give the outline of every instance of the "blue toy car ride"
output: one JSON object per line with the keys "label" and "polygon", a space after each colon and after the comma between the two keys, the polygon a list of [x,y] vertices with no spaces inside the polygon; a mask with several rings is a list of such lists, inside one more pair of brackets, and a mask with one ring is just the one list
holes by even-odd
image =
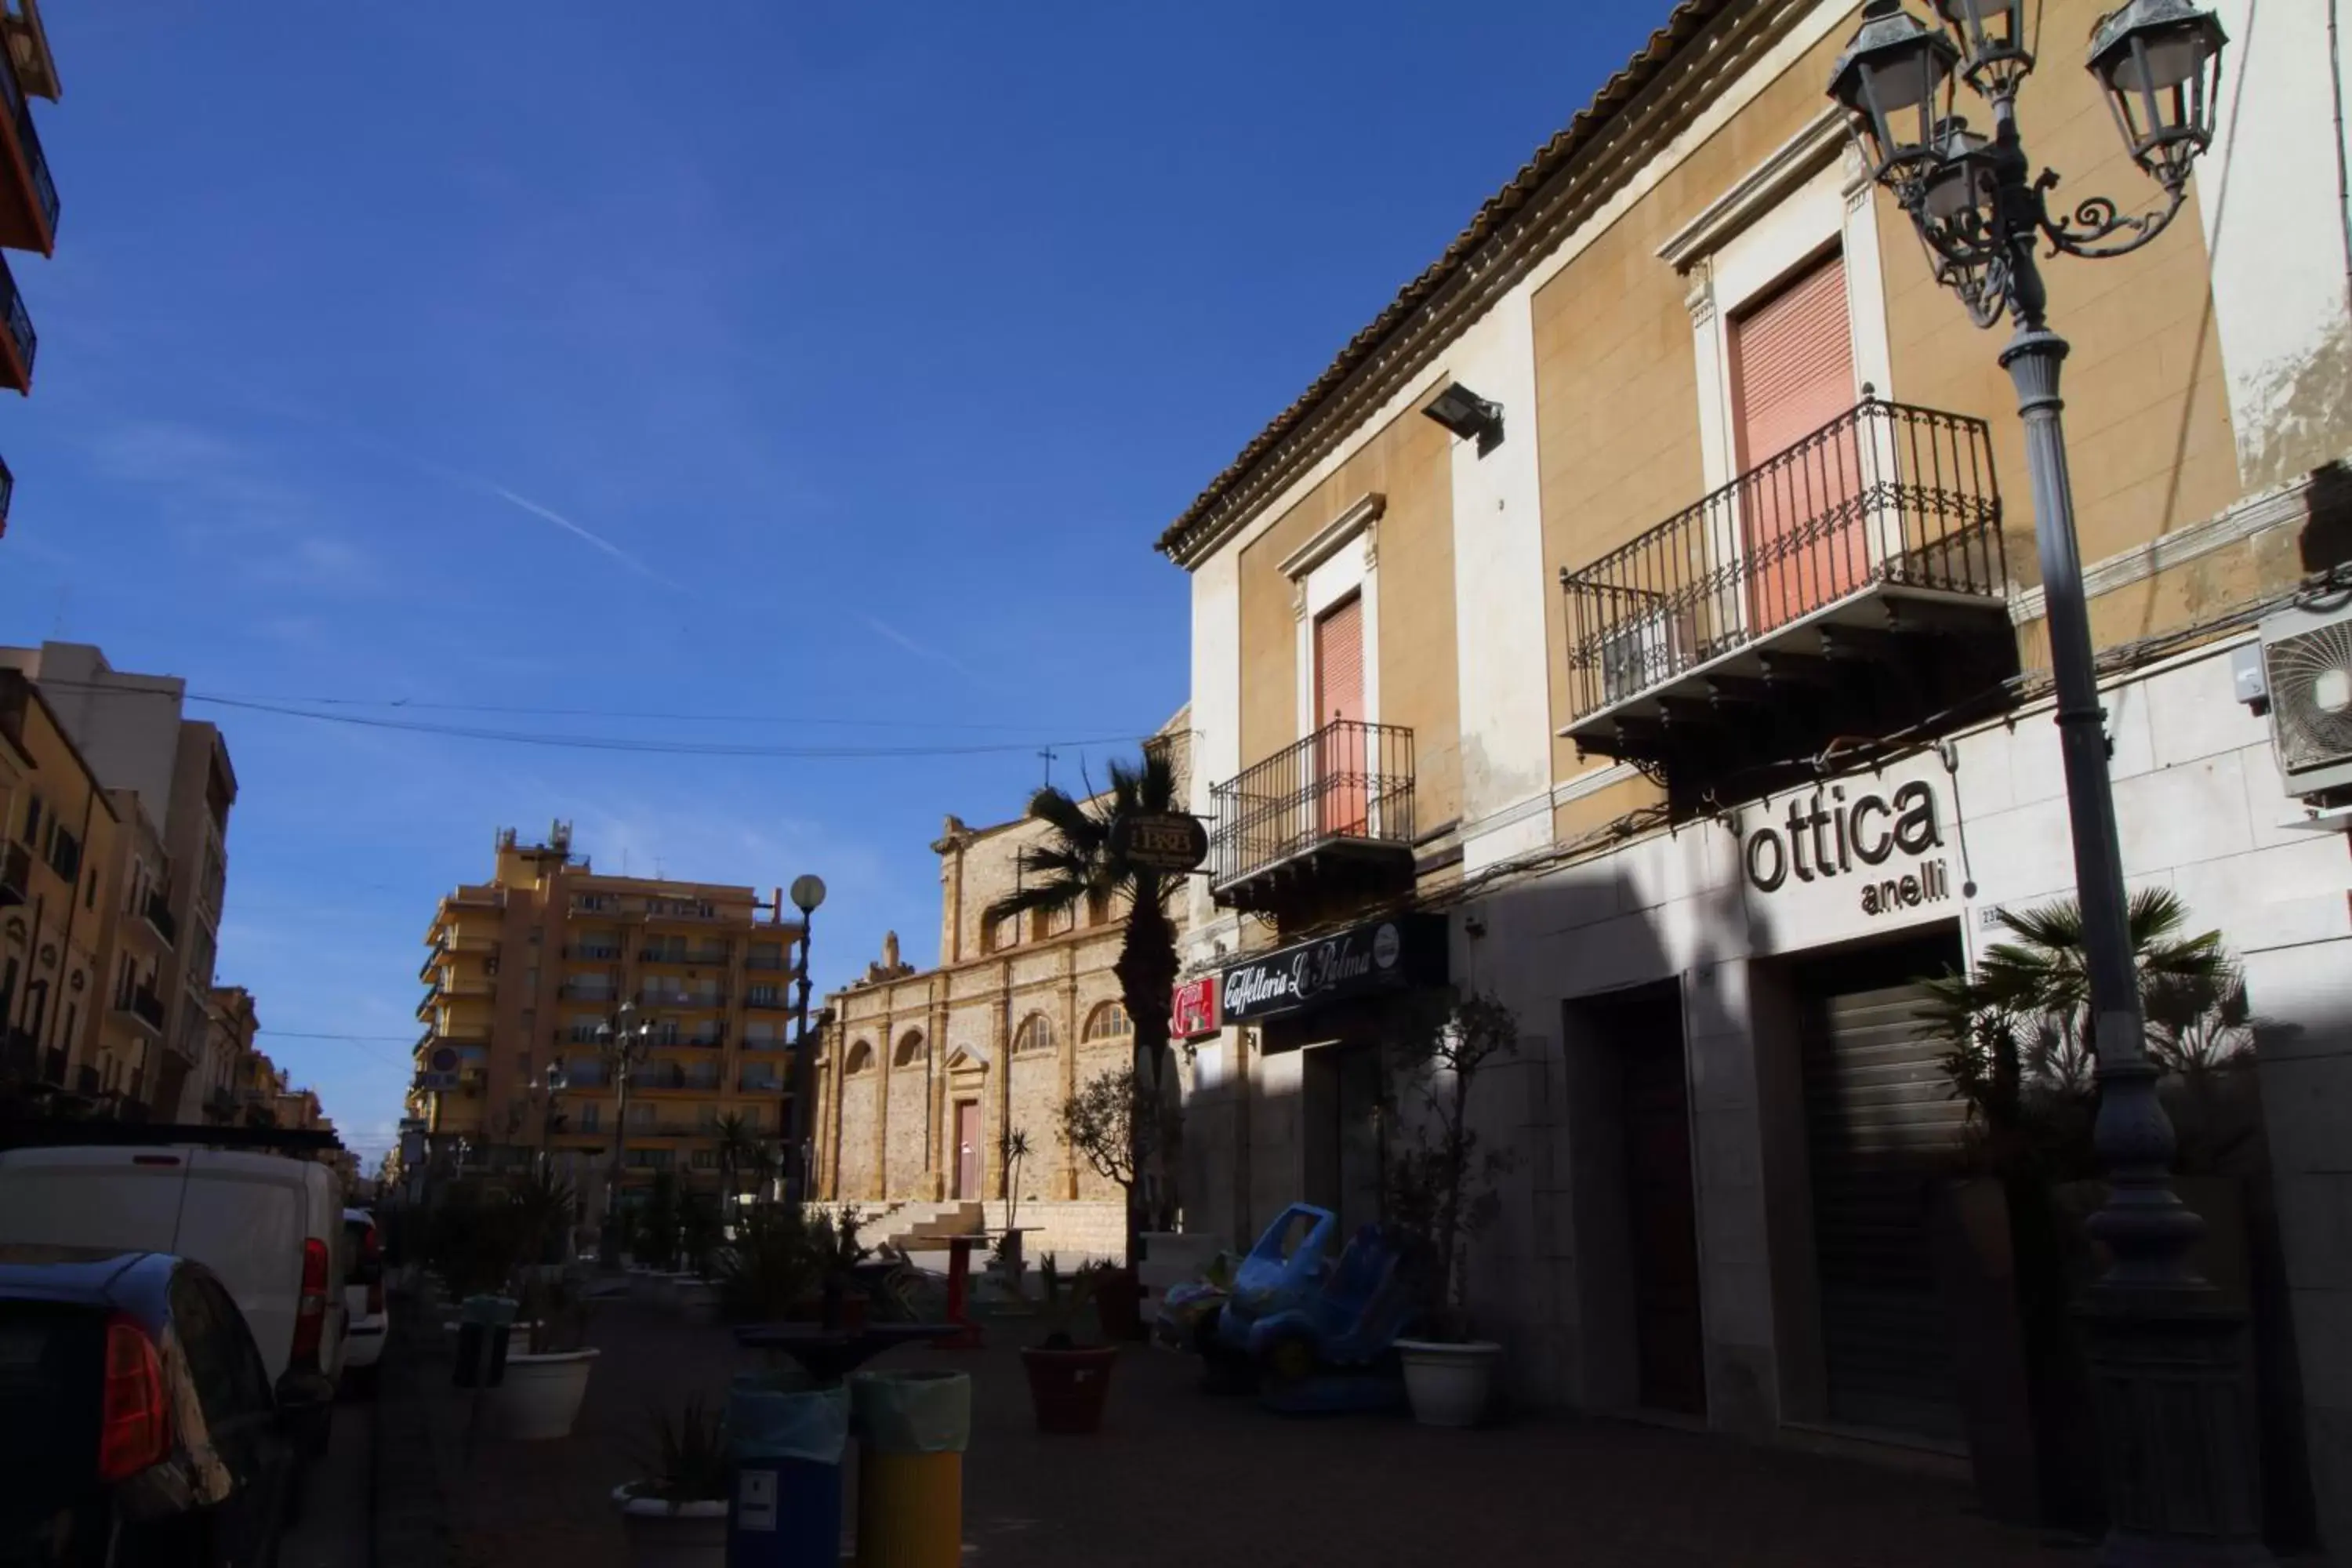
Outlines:
{"label": "blue toy car ride", "polygon": [[1401,1238],[1378,1226],[1361,1226],[1336,1258],[1331,1254],[1339,1222],[1329,1210],[1297,1203],[1278,1215],[1242,1263],[1216,1323],[1214,1352],[1255,1369],[1262,1394],[1278,1408],[1303,1410],[1358,1408],[1391,1402],[1390,1381],[1363,1375],[1382,1369],[1390,1352],[1418,1305]]}

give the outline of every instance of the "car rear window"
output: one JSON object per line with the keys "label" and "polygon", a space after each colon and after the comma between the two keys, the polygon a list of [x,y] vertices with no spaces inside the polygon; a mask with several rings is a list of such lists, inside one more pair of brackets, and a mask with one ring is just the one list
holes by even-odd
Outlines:
{"label": "car rear window", "polygon": [[91,1483],[98,1449],[105,1314],[93,1308],[0,1300],[0,1473],[8,1479],[0,1488],[0,1542],[7,1539],[9,1525],[19,1526],[55,1511],[60,1500]]}

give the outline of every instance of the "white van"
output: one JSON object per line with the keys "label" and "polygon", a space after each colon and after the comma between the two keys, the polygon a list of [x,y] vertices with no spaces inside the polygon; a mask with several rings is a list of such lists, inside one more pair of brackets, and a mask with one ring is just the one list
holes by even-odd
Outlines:
{"label": "white van", "polygon": [[341,1206],[334,1173],[323,1163],[283,1155],[184,1144],[33,1146],[0,1151],[0,1242],[120,1247],[179,1255],[203,1263],[217,1276],[243,1312],[283,1405],[318,1407],[308,1432],[315,1447],[325,1447],[335,1380],[341,1370],[348,1311],[340,1286],[348,1266]]}

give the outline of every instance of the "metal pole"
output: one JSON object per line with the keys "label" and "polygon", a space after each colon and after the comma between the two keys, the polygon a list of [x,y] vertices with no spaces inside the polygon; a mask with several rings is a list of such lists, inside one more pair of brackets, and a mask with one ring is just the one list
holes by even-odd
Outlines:
{"label": "metal pole", "polygon": [[623,1174],[630,1049],[627,1035],[620,1026],[625,1020],[616,1013],[607,1062],[614,1074],[616,1093],[614,1142],[608,1168],[604,1209],[599,1241],[599,1271],[614,1274],[621,1269],[621,1248],[619,1201]]}
{"label": "metal pole", "polygon": [[797,1019],[794,1048],[787,1079],[790,1089],[783,1108],[788,1115],[788,1125],[783,1127],[783,1156],[787,1202],[799,1203],[808,1199],[808,1163],[804,1149],[810,1099],[814,1092],[814,1048],[809,1037],[809,1005],[812,989],[811,957],[814,910],[803,910],[796,987]]}
{"label": "metal pole", "polygon": [[[2100,1560],[2105,1568],[2185,1568],[2190,1564],[2262,1565],[2273,1561],[2261,1537],[2257,1418],[2246,1376],[2242,1316],[2227,1310],[2189,1257],[2205,1225],[2171,1187],[2175,1131],[2158,1095],[2158,1069],[2148,1057],[2097,682],[2062,425],[2061,370],[2069,345],[2046,327],[2046,300],[2030,227],[2010,237],[2013,336],[2000,358],[2013,381],[2024,429],[2083,931],[2098,1089],[2094,1146],[2109,1192],[2084,1228],[2111,1256],[2082,1308],[2109,1521]],[[2003,111],[2001,131],[2013,139],[2013,121]]]}

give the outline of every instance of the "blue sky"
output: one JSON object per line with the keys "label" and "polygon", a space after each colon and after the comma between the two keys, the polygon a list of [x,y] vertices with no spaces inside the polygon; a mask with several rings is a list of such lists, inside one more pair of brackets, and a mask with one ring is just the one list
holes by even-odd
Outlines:
{"label": "blue sky", "polygon": [[[198,704],[226,730],[240,778],[220,975],[256,991],[271,1050],[373,1158],[399,1115],[424,926],[441,892],[488,874],[493,830],[568,817],[599,866],[769,886],[816,869],[834,889],[817,931],[820,983],[845,979],[896,926],[919,963],[936,956],[940,817],[1008,817],[1040,774],[1040,744],[1143,735],[1185,698],[1186,582],[1149,547],[1160,529],[1664,19],[1665,0],[1463,8],[1337,0],[1152,5],[711,0],[656,8],[579,0],[352,7],[291,0],[61,2],[46,12],[67,96],[35,109],[63,201],[58,257],[10,258],[41,336],[35,396],[0,413],[17,500],[0,553],[0,641],[96,641],[120,668],[176,673],[210,696],[337,700],[337,714],[551,734],[773,747],[1003,747],[934,756],[708,757],[518,744]],[[493,714],[386,706],[405,700],[530,710]]]}

